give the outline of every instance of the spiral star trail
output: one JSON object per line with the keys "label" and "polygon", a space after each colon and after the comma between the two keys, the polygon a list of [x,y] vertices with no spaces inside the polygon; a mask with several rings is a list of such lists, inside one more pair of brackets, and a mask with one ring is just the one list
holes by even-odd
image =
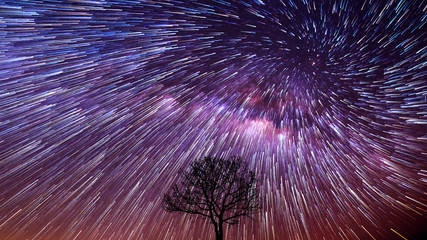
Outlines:
{"label": "spiral star trail", "polygon": [[390,0],[386,1],[233,0],[191,1],[124,0],[0,1],[0,239],[214,239],[214,230],[207,220],[188,215],[168,213],[161,209],[161,198],[180,177],[179,171],[196,159],[209,155],[222,157],[241,156],[257,174],[263,209],[251,219],[243,219],[236,225],[225,228],[225,239],[412,239],[425,232],[427,204],[426,196],[427,184],[427,5],[425,1]]}

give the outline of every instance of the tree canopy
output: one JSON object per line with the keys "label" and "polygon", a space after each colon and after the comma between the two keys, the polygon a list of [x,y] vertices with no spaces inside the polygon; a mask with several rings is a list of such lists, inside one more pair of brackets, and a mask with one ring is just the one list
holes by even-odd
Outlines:
{"label": "tree canopy", "polygon": [[244,216],[251,217],[260,207],[259,195],[257,187],[257,180],[254,172],[249,170],[249,165],[239,157],[232,157],[229,159],[225,159],[208,156],[200,160],[192,162],[187,170],[182,172],[181,181],[173,186],[170,192],[166,193],[163,198],[163,207],[166,211],[173,212],[182,212],[192,214],[196,214],[210,219],[215,228],[216,239],[223,239],[223,223],[230,224],[234,224],[238,223],[238,218]]}

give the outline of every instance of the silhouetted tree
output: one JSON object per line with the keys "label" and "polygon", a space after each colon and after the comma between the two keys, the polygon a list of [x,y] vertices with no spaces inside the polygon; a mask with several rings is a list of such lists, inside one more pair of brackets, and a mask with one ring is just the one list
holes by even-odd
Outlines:
{"label": "silhouetted tree", "polygon": [[260,204],[257,187],[257,181],[254,172],[249,170],[247,163],[243,162],[241,158],[233,157],[229,159],[216,158],[208,156],[198,161],[193,162],[186,171],[183,171],[181,182],[173,186],[171,192],[165,194],[163,198],[163,208],[169,212],[182,212],[192,214],[196,214],[210,219],[215,228],[216,240],[223,240],[223,223],[234,224],[238,223],[238,218],[242,216],[246,216],[250,217],[260,208]]}

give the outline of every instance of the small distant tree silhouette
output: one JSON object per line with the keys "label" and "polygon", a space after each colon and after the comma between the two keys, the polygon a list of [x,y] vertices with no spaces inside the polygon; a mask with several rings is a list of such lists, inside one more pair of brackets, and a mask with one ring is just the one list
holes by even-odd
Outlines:
{"label": "small distant tree silhouette", "polygon": [[254,172],[249,170],[247,163],[243,162],[240,157],[233,157],[229,159],[225,159],[208,156],[200,160],[193,162],[186,171],[183,171],[181,182],[173,186],[172,190],[164,195],[163,200],[163,208],[169,212],[182,212],[192,214],[196,214],[209,219],[215,228],[216,240],[223,240],[223,224],[234,224],[238,223],[238,218],[244,216],[251,217],[260,207],[259,195],[256,184],[257,182]]}

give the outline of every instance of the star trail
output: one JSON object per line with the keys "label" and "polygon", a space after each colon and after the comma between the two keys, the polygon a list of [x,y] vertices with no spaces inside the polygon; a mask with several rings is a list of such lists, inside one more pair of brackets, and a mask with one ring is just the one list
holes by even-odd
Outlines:
{"label": "star trail", "polygon": [[263,209],[251,219],[242,218],[239,224],[224,229],[225,239],[317,240],[324,239],[412,239],[425,232],[427,204],[427,2],[420,0],[352,0],[348,1],[272,0],[122,0],[26,0],[4,1],[0,2],[0,239],[214,239],[213,229],[208,221],[194,216],[164,212],[161,207],[162,196],[180,178],[180,169],[184,169],[194,160],[211,154],[219,157],[242,156],[258,177]]}

